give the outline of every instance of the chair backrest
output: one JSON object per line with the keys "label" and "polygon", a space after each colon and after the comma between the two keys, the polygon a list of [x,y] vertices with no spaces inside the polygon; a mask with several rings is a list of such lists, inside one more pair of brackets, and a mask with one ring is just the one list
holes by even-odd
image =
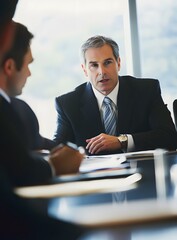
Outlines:
{"label": "chair backrest", "polygon": [[177,100],[176,98],[173,102],[173,109],[174,119],[176,128],[177,130]]}

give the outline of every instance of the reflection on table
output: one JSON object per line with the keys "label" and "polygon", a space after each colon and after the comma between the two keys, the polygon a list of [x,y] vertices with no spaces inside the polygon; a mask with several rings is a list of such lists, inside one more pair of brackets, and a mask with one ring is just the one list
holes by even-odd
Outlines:
{"label": "reflection on table", "polygon": [[[129,175],[123,175],[121,176],[114,174],[105,177],[109,180],[114,180],[127,179],[137,173],[143,176],[131,188],[120,188],[117,180],[117,190],[114,186],[114,188],[96,192],[85,192],[80,194],[70,195],[60,197],[31,199],[35,204],[44,203],[49,215],[58,219],[62,219],[88,227],[88,234],[81,239],[86,240],[104,240],[119,239],[123,240],[156,239],[176,239],[177,233],[177,205],[176,201],[177,183],[177,156],[176,152],[166,152],[162,150],[156,150],[153,155],[129,156],[126,157],[126,169],[129,169]],[[105,180],[102,174],[97,180],[96,175],[84,180],[93,185],[95,180],[100,181]],[[62,183],[70,181],[66,177],[56,179],[55,184]],[[83,174],[82,177],[77,176],[74,180],[81,183],[84,179]]]}

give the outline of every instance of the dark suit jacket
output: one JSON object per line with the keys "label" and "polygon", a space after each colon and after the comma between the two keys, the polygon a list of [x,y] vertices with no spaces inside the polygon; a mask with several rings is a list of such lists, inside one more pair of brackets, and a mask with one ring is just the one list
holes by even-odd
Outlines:
{"label": "dark suit jacket", "polygon": [[75,240],[85,233],[85,229],[77,225],[57,219],[55,219],[51,216],[48,216],[46,202],[39,201],[36,205],[27,199],[19,197],[14,193],[8,177],[5,170],[4,172],[2,168],[0,168],[0,231],[0,239],[5,240],[11,240],[9,239],[18,240],[57,240],[61,239],[66,240]]}
{"label": "dark suit jacket", "polygon": [[51,169],[48,163],[41,157],[33,154],[29,151],[27,137],[24,129],[23,124],[17,114],[13,109],[11,105],[4,98],[0,96],[0,167],[4,169],[8,176],[12,185],[26,185],[39,184],[44,182],[48,180],[52,176]]}
{"label": "dark suit jacket", "polygon": [[20,117],[22,121],[27,135],[29,148],[32,150],[36,150],[45,149],[50,150],[56,145],[54,141],[51,140],[40,135],[39,130],[39,123],[37,118],[34,112],[28,104],[22,100],[17,98],[11,98],[11,103],[13,107]]}
{"label": "dark suit jacket", "polygon": [[[129,76],[119,77],[119,91],[117,100],[118,112],[118,128],[117,130],[119,134],[131,134],[133,137],[136,151],[160,148],[169,149],[176,149],[176,133],[174,124],[169,111],[163,101],[161,96],[161,92],[158,80],[148,79],[140,79]],[[63,95],[56,98],[56,107],[58,114],[58,124],[56,133],[54,139],[57,143],[67,141],[71,141],[77,144],[86,147],[86,139],[93,137],[101,133],[104,133],[104,127],[102,123],[97,101],[92,89],[90,83],[84,83],[71,92]]]}

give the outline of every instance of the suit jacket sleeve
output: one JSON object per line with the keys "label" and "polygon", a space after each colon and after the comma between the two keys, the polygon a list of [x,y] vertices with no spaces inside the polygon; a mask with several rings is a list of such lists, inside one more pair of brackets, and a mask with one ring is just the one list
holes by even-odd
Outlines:
{"label": "suit jacket sleeve", "polygon": [[132,134],[134,140],[135,146],[135,151],[162,148],[169,150],[175,150],[177,146],[177,135],[173,121],[171,117],[171,114],[163,100],[161,96],[161,92],[159,82],[158,80],[148,79],[144,80],[139,80],[135,81],[135,85],[132,85],[131,90],[132,94],[131,101],[134,106],[131,108],[133,109],[131,117],[128,118],[131,119],[130,127],[126,133]]}
{"label": "suit jacket sleeve", "polygon": [[0,166],[5,170],[9,177],[13,185],[17,186],[22,185],[30,185],[43,183],[51,178],[52,174],[50,166],[46,160],[39,156],[34,155],[29,151],[25,141],[26,136],[22,133],[24,133],[21,122],[17,115],[10,105],[4,99],[0,97]]}
{"label": "suit jacket sleeve", "polygon": [[59,102],[63,100],[59,97],[55,99],[55,103],[57,112],[57,128],[56,132],[54,136],[54,140],[57,144],[59,143],[63,143],[67,141],[74,142],[75,142],[75,140],[72,125],[71,127],[71,122],[69,122],[69,118],[66,116],[66,112],[63,109],[62,104],[63,103]]}

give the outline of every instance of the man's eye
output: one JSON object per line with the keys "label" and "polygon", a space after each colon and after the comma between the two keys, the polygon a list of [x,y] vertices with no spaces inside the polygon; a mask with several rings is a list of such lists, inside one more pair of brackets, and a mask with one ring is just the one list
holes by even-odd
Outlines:
{"label": "man's eye", "polygon": [[93,64],[90,64],[90,68],[97,68],[98,66],[99,65],[95,63],[91,63]]}
{"label": "man's eye", "polygon": [[105,61],[104,65],[106,66],[112,63],[112,61],[110,60],[106,60],[108,61]]}

